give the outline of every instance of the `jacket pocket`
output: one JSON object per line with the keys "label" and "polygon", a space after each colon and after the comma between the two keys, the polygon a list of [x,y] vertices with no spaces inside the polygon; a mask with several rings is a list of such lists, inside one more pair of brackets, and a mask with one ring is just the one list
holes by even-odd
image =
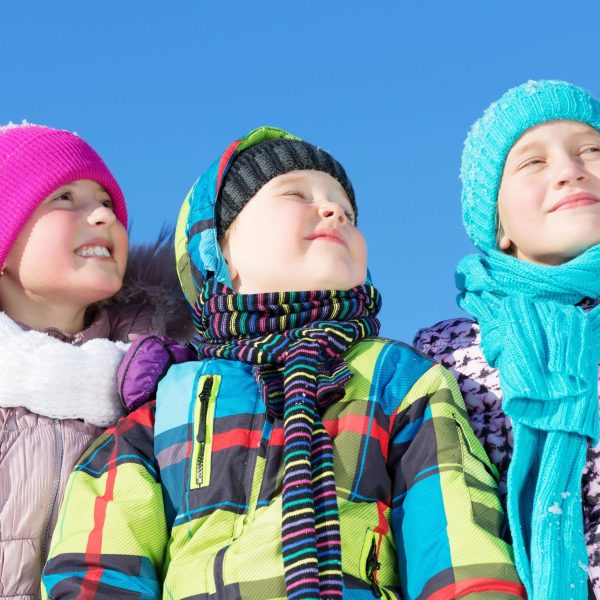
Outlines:
{"label": "jacket pocket", "polygon": [[381,541],[381,535],[371,529],[367,529],[363,544],[359,566],[361,579],[369,583],[374,596],[378,598],[382,598],[382,593],[379,587],[377,573],[381,566],[379,559],[379,548]]}
{"label": "jacket pocket", "polygon": [[498,473],[491,464],[482,446],[479,447],[479,453],[472,445],[469,440],[463,425],[454,413],[453,415],[460,443],[463,467],[469,489],[473,483],[483,484],[496,489],[499,479]]}
{"label": "jacket pocket", "polygon": [[506,521],[500,502],[497,489],[498,479],[498,473],[489,461],[483,448],[476,439],[471,444],[462,423],[454,416],[458,437],[460,442],[464,480],[469,494],[471,513],[471,521],[479,527],[489,532],[501,532],[505,529]]}
{"label": "jacket pocket", "polygon": [[217,375],[203,375],[199,379],[196,387],[194,413],[190,481],[190,489],[197,489],[205,487],[210,483],[214,417],[216,400],[220,384],[221,377]]}

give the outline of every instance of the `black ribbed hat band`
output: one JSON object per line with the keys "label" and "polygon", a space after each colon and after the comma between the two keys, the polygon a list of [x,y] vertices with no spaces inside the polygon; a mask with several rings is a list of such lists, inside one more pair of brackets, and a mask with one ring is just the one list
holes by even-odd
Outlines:
{"label": "black ribbed hat band", "polygon": [[225,176],[216,204],[216,220],[217,234],[220,239],[247,202],[269,181],[277,176],[296,170],[315,170],[322,171],[330,175],[340,183],[346,192],[356,215],[357,211],[353,187],[341,164],[325,151],[309,143],[300,140],[278,139],[257,144],[249,148],[236,157]]}

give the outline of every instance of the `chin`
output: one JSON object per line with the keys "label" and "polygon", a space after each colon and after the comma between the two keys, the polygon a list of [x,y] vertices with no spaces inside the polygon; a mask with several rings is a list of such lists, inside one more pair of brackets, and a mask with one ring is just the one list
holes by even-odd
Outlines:
{"label": "chin", "polygon": [[78,290],[81,294],[90,304],[105,300],[115,295],[122,287],[122,281],[98,281],[93,285],[81,286]]}

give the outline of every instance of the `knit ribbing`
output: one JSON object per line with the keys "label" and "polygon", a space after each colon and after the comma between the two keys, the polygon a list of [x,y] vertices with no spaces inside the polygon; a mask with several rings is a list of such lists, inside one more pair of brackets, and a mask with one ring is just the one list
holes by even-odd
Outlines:
{"label": "knit ribbing", "polygon": [[249,295],[235,294],[215,280],[209,280],[196,307],[195,319],[199,335],[198,354],[248,362],[255,365],[255,373],[268,409],[276,417],[283,417],[284,437],[282,498],[282,551],[288,600],[340,599],[342,595],[341,541],[331,440],[321,421],[319,410],[344,396],[344,384],[351,376],[343,357],[345,352],[364,337],[377,335],[379,324],[375,316],[380,308],[380,296],[372,286],[361,286],[348,291],[289,292]]}
{"label": "knit ribbing", "polygon": [[597,388],[597,365],[600,358],[600,306],[586,313],[576,304],[586,297],[600,297],[600,246],[596,246],[566,264],[552,267],[527,263],[493,250],[481,255],[468,256],[460,263],[457,272],[457,285],[461,291],[458,304],[477,318],[481,328],[482,346],[488,365],[498,368],[503,396],[503,408],[513,422],[514,450],[508,473],[507,508],[518,572],[532,600],[563,600],[565,591],[575,600],[587,599],[587,555],[583,533],[581,502],[581,475],[589,442],[597,443],[599,431]]}
{"label": "knit ribbing", "polygon": [[346,192],[355,213],[355,222],[357,212],[354,191],[345,171],[340,163],[324,150],[302,140],[282,139],[275,139],[256,144],[238,154],[231,164],[224,178],[221,190],[216,203],[216,224],[218,236],[222,236],[245,205],[267,182],[280,175],[297,170],[315,170],[324,172],[330,175],[340,183]]}

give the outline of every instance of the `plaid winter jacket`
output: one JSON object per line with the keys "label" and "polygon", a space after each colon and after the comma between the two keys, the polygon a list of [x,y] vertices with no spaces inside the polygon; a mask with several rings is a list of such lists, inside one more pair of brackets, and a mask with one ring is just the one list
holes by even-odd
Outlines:
{"label": "plaid winter jacket", "polygon": [[[156,403],[148,403],[117,423],[83,456],[70,480],[43,579],[47,598],[59,598],[280,599],[286,597],[281,549],[281,495],[283,424],[266,410],[250,365],[222,359],[207,359],[174,366],[160,385]],[[345,598],[358,600],[376,597],[416,599],[483,598],[525,598],[512,563],[510,547],[500,538],[504,518],[496,493],[496,474],[471,428],[456,382],[448,371],[404,345],[379,338],[360,341],[344,356],[353,376],[347,383],[345,397],[325,410],[323,420],[334,444],[334,463],[341,527]]]}

